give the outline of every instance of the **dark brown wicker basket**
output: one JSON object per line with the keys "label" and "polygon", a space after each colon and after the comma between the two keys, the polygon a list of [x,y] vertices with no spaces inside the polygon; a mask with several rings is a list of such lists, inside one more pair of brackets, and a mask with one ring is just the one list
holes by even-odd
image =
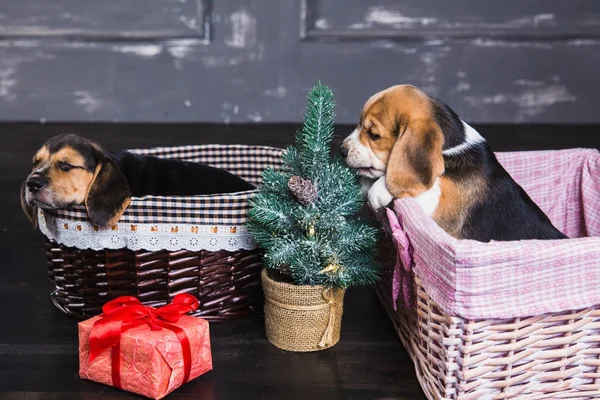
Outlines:
{"label": "dark brown wicker basket", "polygon": [[[188,293],[197,297],[200,305],[194,315],[213,321],[231,319],[262,310],[263,296],[260,282],[261,256],[258,247],[248,244],[246,236],[230,238],[230,244],[241,243],[225,250],[200,248],[172,250],[157,248],[152,251],[133,249],[120,245],[109,248],[101,246],[94,249],[81,246],[76,240],[96,234],[86,225],[87,215],[84,210],[40,214],[40,228],[47,235],[46,252],[50,280],[54,287],[51,293],[51,300],[60,311],[75,318],[84,319],[100,314],[102,306],[108,301],[123,295],[135,296],[145,304],[156,307],[169,303],[174,296],[181,293]],[[184,229],[201,232],[203,226],[215,233],[223,231],[239,234],[245,221],[252,192],[240,192],[221,202],[208,197],[182,199],[179,210],[173,204],[176,200],[156,204],[141,200],[129,208],[113,231],[117,234],[129,229],[137,235],[145,218],[178,218],[169,232],[180,232]],[[278,168],[282,149],[234,145],[217,147],[213,145],[162,149],[154,155],[205,162],[234,172],[255,184],[260,183],[260,172],[268,166]],[[64,240],[58,243],[50,231],[65,232],[73,242]],[[144,204],[152,204],[151,214],[144,208]],[[222,219],[217,218],[222,210]]]}
{"label": "dark brown wicker basket", "polygon": [[83,250],[62,246],[52,241],[46,241],[46,250],[50,280],[56,287],[50,296],[55,306],[64,313],[79,319],[84,319],[100,314],[103,304],[116,297],[127,295],[138,297],[145,305],[160,306],[168,303],[178,293],[188,293],[196,296],[201,303],[194,315],[213,321],[229,319],[249,314],[262,309],[262,291],[260,285],[261,258],[256,250],[242,250],[234,252],[222,251],[213,252],[204,250],[196,252],[182,251],[172,252],[164,250],[155,252],[122,250],[107,250],[103,251]]}

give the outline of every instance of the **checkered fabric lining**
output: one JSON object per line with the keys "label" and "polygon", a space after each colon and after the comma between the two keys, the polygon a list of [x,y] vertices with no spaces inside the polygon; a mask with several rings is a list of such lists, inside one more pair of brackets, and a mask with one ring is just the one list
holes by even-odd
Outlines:
{"label": "checkered fabric lining", "polygon": [[[122,216],[120,223],[177,223],[207,225],[241,225],[246,222],[250,199],[254,196],[255,190],[234,193],[192,196],[146,196],[132,199],[131,203]],[[261,172],[268,167],[279,169],[282,165],[281,156],[284,149],[262,146],[230,145],[217,145],[213,144],[129,150],[134,153],[203,163],[226,170],[255,185],[261,184]],[[84,206],[68,210],[58,210],[46,213],[57,217],[87,222],[88,218]]]}
{"label": "checkered fabric lining", "polygon": [[489,318],[515,318],[585,308],[600,304],[600,154],[596,150],[574,149],[576,150],[497,153],[499,160],[511,175],[550,218],[554,225],[572,239],[554,241],[532,240],[484,243],[471,240],[457,240],[450,236],[422,211],[414,199],[395,200],[395,210],[413,249],[414,271],[421,279],[428,294],[448,314],[472,319]]}

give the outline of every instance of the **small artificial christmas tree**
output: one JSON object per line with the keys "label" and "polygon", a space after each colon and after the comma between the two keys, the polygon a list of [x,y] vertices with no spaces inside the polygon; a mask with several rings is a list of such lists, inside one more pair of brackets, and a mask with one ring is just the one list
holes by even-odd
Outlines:
{"label": "small artificial christmas tree", "polygon": [[334,129],[333,95],[329,88],[318,83],[309,94],[303,129],[296,134],[296,145],[285,150],[283,157],[284,167],[278,171],[269,168],[263,172],[263,183],[251,202],[248,229],[260,246],[265,250],[264,261],[267,267],[277,269],[284,275],[288,275],[296,285],[319,285],[342,288],[373,283],[377,280],[379,266],[375,260],[377,229],[350,217],[362,209],[363,199],[356,173],[338,157],[330,157],[330,147]]}

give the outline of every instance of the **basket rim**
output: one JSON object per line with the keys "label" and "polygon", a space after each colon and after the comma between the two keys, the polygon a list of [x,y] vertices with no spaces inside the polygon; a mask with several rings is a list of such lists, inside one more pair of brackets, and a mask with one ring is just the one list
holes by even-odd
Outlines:
{"label": "basket rim", "polygon": [[261,277],[268,280],[270,284],[284,288],[288,289],[301,288],[305,288],[317,290],[324,290],[328,288],[323,285],[298,285],[290,283],[275,280],[269,276],[268,272],[270,269],[266,266],[261,272]]}
{"label": "basket rim", "polygon": [[[258,149],[279,153],[279,157],[286,149],[277,147],[262,145],[228,144],[201,144],[199,145],[163,146],[157,147],[129,149],[126,151],[138,154],[163,156],[167,153],[176,154],[180,152],[219,149],[237,149],[241,150]],[[153,200],[186,199],[203,199],[250,198],[256,193],[257,188],[250,190],[226,193],[177,196],[161,196],[151,195],[131,197],[131,201],[132,205],[137,205],[144,202]]]}
{"label": "basket rim", "polygon": [[[222,250],[253,249],[257,246],[245,228],[250,207],[250,201],[258,188],[237,192],[181,196],[153,196],[133,197],[117,223],[111,227],[100,228],[91,224],[84,204],[64,210],[41,210],[38,217],[40,228],[47,237],[65,245],[83,249],[120,248],[154,250],[166,249],[172,251],[183,249],[191,251],[200,250]],[[226,170],[257,186],[260,184],[263,171],[268,168],[278,169],[282,167],[282,155],[285,150],[277,147],[233,144],[206,144],[129,150],[141,154],[202,163]]]}
{"label": "basket rim", "polygon": [[[450,315],[471,319],[486,318],[513,318],[587,308],[600,304],[600,274],[596,273],[596,267],[600,267],[600,236],[577,237],[561,240],[535,240],[479,242],[474,240],[459,240],[451,236],[435,223],[433,219],[425,213],[413,198],[395,199],[393,213],[412,246],[413,272],[421,278],[429,294],[444,311]],[[581,163],[581,174],[585,172],[588,165],[600,168],[600,152],[592,149],[571,149],[564,150],[529,152],[506,152],[502,154],[520,157],[542,157],[544,161],[549,158],[565,156]],[[600,201],[600,197],[595,191],[589,190],[584,193],[594,202]],[[384,226],[389,229],[389,222],[398,227],[393,220],[383,220]],[[599,181],[587,184],[593,189]],[[600,220],[593,213],[595,224]]]}
{"label": "basket rim", "polygon": [[213,143],[211,144],[194,144],[190,145],[168,146],[159,146],[144,148],[137,148],[127,149],[127,151],[134,152],[140,154],[147,154],[166,151],[173,152],[191,150],[201,150],[217,148],[222,149],[230,148],[231,149],[248,149],[279,150],[285,150],[285,148],[265,145],[237,144],[231,144]]}
{"label": "basket rim", "polygon": [[[131,202],[124,212],[119,222],[136,223],[172,223],[206,225],[242,225],[246,222],[250,201],[256,193],[257,187],[249,190],[227,193],[206,194],[179,196],[160,196],[150,195],[132,198]],[[260,185],[263,171],[269,167],[279,169],[282,165],[281,157],[285,149],[269,146],[207,144],[203,145],[195,145],[141,149],[133,150],[141,154],[199,162],[229,171],[255,185]],[[45,213],[55,218],[84,222],[89,220],[85,206],[79,205],[65,210],[47,210]]]}

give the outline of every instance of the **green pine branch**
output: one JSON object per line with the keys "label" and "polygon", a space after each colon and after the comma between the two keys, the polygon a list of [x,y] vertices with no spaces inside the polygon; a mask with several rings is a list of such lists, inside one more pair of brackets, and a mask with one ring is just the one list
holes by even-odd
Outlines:
{"label": "green pine branch", "polygon": [[[303,128],[297,132],[295,145],[287,148],[282,157],[283,165],[280,170],[268,169],[262,173],[263,182],[250,204],[248,229],[259,245],[265,250],[263,259],[266,266],[288,273],[296,284],[345,287],[374,283],[378,278],[379,266],[375,260],[376,239],[377,229],[351,218],[361,209],[364,202],[355,171],[351,170],[340,158],[330,158],[330,149],[334,128],[334,104],[332,91],[319,83],[309,93]],[[308,179],[316,191],[317,197],[311,204],[300,203],[288,187],[289,179],[295,175]]]}
{"label": "green pine branch", "polygon": [[298,151],[301,155],[303,170],[306,178],[314,179],[316,174],[320,167],[326,164],[329,158],[330,146],[334,130],[334,107],[333,94],[329,88],[319,84],[312,89],[308,96],[307,108],[305,114],[303,129],[297,136],[297,143]]}

